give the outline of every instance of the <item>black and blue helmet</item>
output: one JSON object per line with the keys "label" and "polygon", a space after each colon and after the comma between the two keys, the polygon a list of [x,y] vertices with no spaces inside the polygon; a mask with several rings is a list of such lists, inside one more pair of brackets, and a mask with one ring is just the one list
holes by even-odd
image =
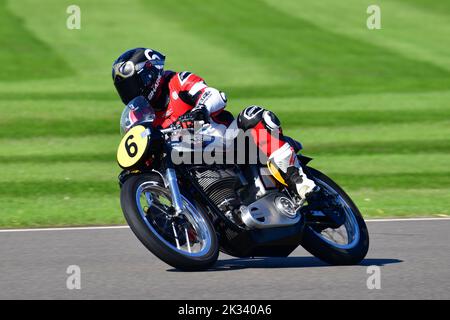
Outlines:
{"label": "black and blue helmet", "polygon": [[127,51],[121,55],[114,61],[112,69],[112,76],[115,87],[122,101],[127,104],[133,99],[138,96],[143,96],[150,101],[157,91],[163,72],[165,59],[164,55],[154,50],[146,48],[136,48]]}

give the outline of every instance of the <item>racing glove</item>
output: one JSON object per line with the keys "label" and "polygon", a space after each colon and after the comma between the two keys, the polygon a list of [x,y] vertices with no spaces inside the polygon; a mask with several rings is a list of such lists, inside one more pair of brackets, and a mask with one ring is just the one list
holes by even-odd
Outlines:
{"label": "racing glove", "polygon": [[194,122],[201,121],[205,123],[209,123],[210,121],[209,113],[206,107],[202,106],[201,107],[197,107],[186,113],[178,118],[178,120],[176,124],[181,126],[183,128],[193,128],[194,126]]}

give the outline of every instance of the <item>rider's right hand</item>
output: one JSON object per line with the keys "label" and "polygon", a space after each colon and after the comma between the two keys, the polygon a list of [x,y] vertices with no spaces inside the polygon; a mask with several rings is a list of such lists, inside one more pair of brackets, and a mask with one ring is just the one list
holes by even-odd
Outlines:
{"label": "rider's right hand", "polygon": [[193,128],[194,126],[194,121],[192,117],[191,117],[189,113],[188,113],[179,117],[177,121],[175,122],[175,126],[178,126],[184,129],[189,128]]}
{"label": "rider's right hand", "polygon": [[185,129],[188,128],[194,128],[194,122],[204,121],[202,122],[204,123],[208,123],[209,121],[209,113],[205,107],[200,107],[192,110],[186,113],[179,117],[176,123],[176,125],[178,125]]}

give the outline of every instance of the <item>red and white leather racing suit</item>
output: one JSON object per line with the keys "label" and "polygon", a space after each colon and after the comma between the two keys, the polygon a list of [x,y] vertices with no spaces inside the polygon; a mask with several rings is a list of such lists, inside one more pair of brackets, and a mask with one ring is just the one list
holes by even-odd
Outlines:
{"label": "red and white leather racing suit", "polygon": [[176,122],[180,116],[197,108],[204,107],[209,113],[211,126],[225,137],[227,129],[231,130],[240,129],[245,131],[250,130],[255,143],[269,159],[269,168],[276,179],[287,185],[292,185],[302,198],[314,189],[315,185],[313,181],[307,178],[303,173],[295,152],[292,146],[284,140],[279,120],[274,113],[259,106],[250,106],[243,110],[236,119],[225,109],[227,102],[225,94],[214,88],[208,86],[202,78],[190,72],[179,72],[165,71],[161,83],[161,88],[155,100],[159,107],[156,112],[156,118],[153,125],[165,128]]}

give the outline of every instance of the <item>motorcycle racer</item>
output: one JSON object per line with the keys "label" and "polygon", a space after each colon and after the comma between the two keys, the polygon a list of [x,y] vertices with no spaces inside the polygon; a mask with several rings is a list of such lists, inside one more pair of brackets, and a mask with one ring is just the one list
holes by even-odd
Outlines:
{"label": "motorcycle racer", "polygon": [[224,93],[212,87],[208,86],[202,78],[188,71],[180,72],[164,70],[165,56],[159,52],[148,48],[137,48],[126,51],[114,61],[112,69],[112,76],[115,87],[123,103],[127,104],[137,96],[144,96],[155,110],[155,118],[153,125],[165,128],[175,123],[179,124],[184,128],[193,126],[194,121],[204,120],[217,130],[225,133],[226,129],[240,129],[245,131],[250,130],[253,140],[268,158],[268,167],[274,178],[298,193],[303,200],[318,190],[313,180],[309,179],[303,171],[293,147],[283,136],[280,121],[274,113],[259,106],[250,106],[241,111],[236,119],[225,108],[227,104],[227,99]]}

